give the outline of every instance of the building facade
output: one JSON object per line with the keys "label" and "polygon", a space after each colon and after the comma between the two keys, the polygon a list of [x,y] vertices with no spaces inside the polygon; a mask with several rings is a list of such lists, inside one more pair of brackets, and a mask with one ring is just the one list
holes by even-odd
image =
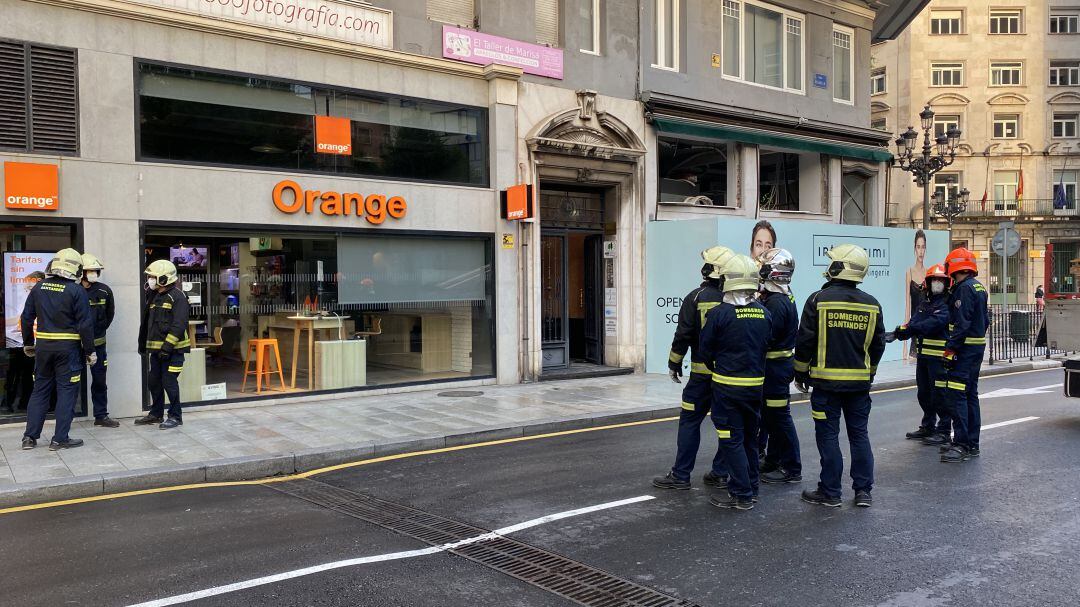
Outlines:
{"label": "building facade", "polygon": [[[1076,186],[1080,170],[1080,134],[1076,125],[1080,109],[1080,35],[1077,25],[1080,9],[1072,2],[1053,0],[966,3],[934,0],[896,40],[874,45],[871,72],[873,125],[895,136],[919,121],[918,114],[928,103],[935,113],[935,134],[955,125],[963,132],[955,162],[934,177],[932,189],[950,200],[964,187],[971,193],[967,211],[955,222],[953,243],[970,247],[979,255],[980,272],[986,279],[993,302],[1032,303],[1037,285],[1050,293],[1077,294],[1077,280],[1070,267],[1079,256],[1080,223],[1076,203]],[[917,226],[922,223],[922,191],[899,169],[891,177],[890,225]],[[1004,261],[991,250],[990,242],[1000,222],[1014,221],[1023,241],[1018,255],[1008,260],[1008,285],[1003,278]],[[934,228],[944,228],[946,222],[934,217]]]}
{"label": "building facade", "polygon": [[[380,1],[174,0],[0,0],[0,153],[6,204],[0,222],[5,290],[4,410],[12,421],[21,416],[31,362],[21,356],[18,316],[31,273],[65,245],[96,254],[107,264],[103,279],[117,294],[117,318],[108,335],[112,414],[132,416],[147,406],[137,342],[144,268],[153,258],[174,260],[194,309],[189,333],[196,346],[181,375],[185,403],[212,404],[251,398],[295,400],[349,393],[529,381],[585,361],[594,367],[642,370],[645,356],[645,227],[648,221],[727,215],[880,225],[885,218],[885,136],[869,128],[868,70],[875,12],[863,2],[814,0],[615,3],[603,0],[508,2],[489,0]],[[530,204],[510,213],[516,185],[531,186]]]}

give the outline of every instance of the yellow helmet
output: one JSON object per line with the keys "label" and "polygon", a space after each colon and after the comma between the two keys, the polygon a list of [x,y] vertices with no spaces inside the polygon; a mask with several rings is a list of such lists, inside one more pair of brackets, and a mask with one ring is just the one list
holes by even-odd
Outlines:
{"label": "yellow helmet", "polygon": [[100,271],[104,270],[104,265],[100,259],[93,255],[88,253],[84,253],[81,258],[82,266],[84,271],[93,270]]}
{"label": "yellow helmet", "polygon": [[750,257],[746,255],[734,255],[725,265],[722,269],[724,280],[722,288],[724,292],[744,290],[757,291],[760,285],[760,270],[758,264]]}
{"label": "yellow helmet", "polygon": [[158,286],[167,286],[175,283],[178,279],[177,268],[173,263],[167,260],[162,259],[154,261],[148,266],[144,272],[145,275],[156,280]]}
{"label": "yellow helmet", "polygon": [[723,266],[735,255],[733,251],[726,247],[718,245],[702,251],[701,256],[706,265],[702,268],[702,275],[706,278],[717,279],[721,278]]}
{"label": "yellow helmet", "polygon": [[50,263],[47,273],[52,275],[57,276],[71,280],[78,280],[82,274],[82,256],[75,250],[71,248],[66,248],[57,252],[54,258]]}
{"label": "yellow helmet", "polygon": [[832,263],[824,274],[825,278],[832,280],[846,280],[858,283],[863,281],[869,268],[869,257],[865,249],[857,245],[847,243],[836,246],[830,249],[827,254]]}

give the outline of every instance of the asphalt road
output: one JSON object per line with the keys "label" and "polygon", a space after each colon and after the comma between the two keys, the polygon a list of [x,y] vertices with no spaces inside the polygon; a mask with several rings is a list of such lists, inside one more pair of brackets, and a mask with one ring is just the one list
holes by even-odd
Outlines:
{"label": "asphalt road", "polygon": [[[441,453],[366,465],[316,476],[322,483],[400,503],[492,531],[529,520],[533,526],[507,536],[701,605],[910,605],[915,606],[1080,605],[1080,401],[1060,396],[1060,369],[984,379],[983,426],[1032,417],[1037,418],[983,430],[981,459],[957,465],[938,463],[937,450],[902,438],[918,421],[912,389],[875,394],[870,427],[877,465],[873,509],[827,509],[800,502],[798,485],[762,486],[761,502],[752,512],[723,511],[708,505],[709,490],[699,483],[715,443],[706,438],[690,492],[665,492],[651,487],[651,477],[665,472],[673,456],[675,423],[662,422]],[[324,605],[328,606],[573,605],[571,601],[425,543],[264,486],[230,486],[145,495],[0,515],[0,603],[7,605],[67,605],[126,606],[204,591],[204,595],[156,603],[204,606]],[[818,465],[807,404],[794,407],[803,448],[805,488],[815,484]],[[638,496],[643,500],[550,521],[538,518]],[[340,563],[349,559],[378,556],[378,562]],[[285,579],[253,581],[282,573]]]}

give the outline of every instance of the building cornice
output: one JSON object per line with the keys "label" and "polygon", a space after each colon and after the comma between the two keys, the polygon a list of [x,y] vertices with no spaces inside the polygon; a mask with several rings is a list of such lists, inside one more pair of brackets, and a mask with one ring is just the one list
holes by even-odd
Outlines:
{"label": "building cornice", "polygon": [[23,0],[28,2],[93,13],[159,25],[289,47],[301,50],[337,55],[407,68],[439,72],[447,75],[479,79],[505,78],[519,80],[523,72],[519,68],[497,65],[482,66],[384,48],[364,46],[317,36],[304,35],[252,25],[218,20],[187,13],[117,0]]}

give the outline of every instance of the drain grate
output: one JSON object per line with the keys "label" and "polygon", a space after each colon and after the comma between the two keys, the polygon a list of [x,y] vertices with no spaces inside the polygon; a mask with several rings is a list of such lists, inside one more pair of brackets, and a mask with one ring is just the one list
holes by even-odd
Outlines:
{"label": "drain grate", "polygon": [[[495,536],[490,539],[472,542],[447,550],[452,553],[506,574],[587,607],[697,607],[696,604],[626,580],[567,557],[507,537]],[[343,489],[308,478],[266,485],[281,492],[377,525],[400,534],[437,546],[449,544],[491,533],[490,531],[408,506]]]}
{"label": "drain grate", "polygon": [[437,396],[442,397],[475,397],[482,396],[484,393],[481,391],[466,391],[448,391],[437,393]]}

